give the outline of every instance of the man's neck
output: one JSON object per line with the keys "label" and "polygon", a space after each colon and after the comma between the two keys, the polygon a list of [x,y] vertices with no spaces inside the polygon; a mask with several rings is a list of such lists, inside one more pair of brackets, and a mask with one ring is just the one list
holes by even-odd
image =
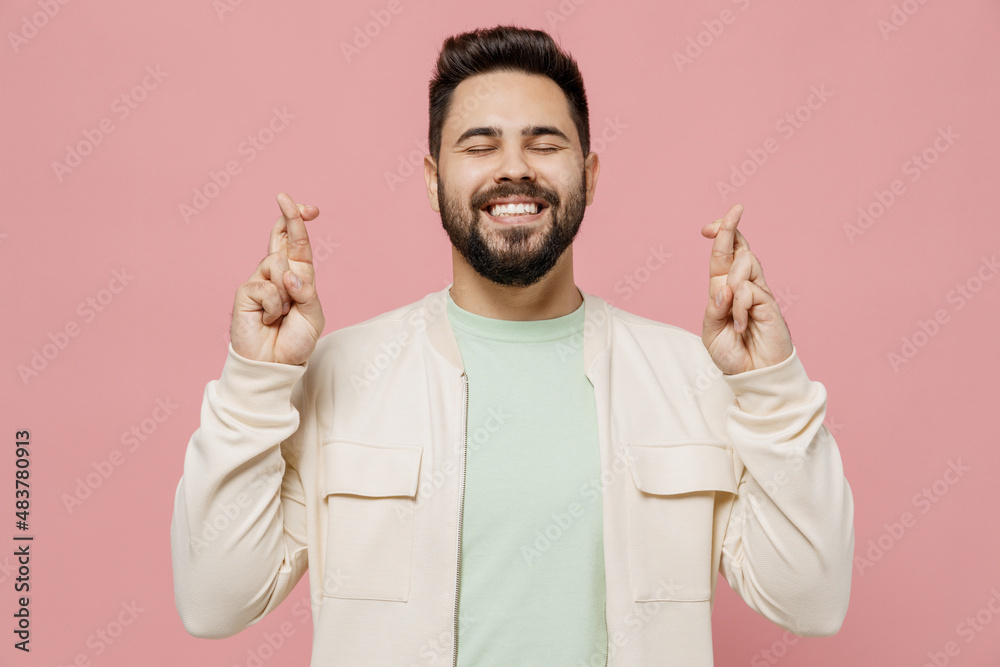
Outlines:
{"label": "man's neck", "polygon": [[572,247],[567,248],[550,272],[533,285],[526,287],[514,287],[499,285],[479,275],[453,246],[453,282],[450,292],[452,300],[462,309],[481,316],[497,319],[522,321],[551,319],[567,315],[578,309],[582,302],[582,296],[573,279],[572,262]]}

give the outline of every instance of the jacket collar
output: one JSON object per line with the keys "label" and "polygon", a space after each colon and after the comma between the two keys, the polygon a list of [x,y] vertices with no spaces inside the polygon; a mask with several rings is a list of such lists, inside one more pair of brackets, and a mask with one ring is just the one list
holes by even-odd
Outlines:
{"label": "jacket collar", "polygon": [[[446,287],[439,291],[428,294],[422,300],[422,310],[429,340],[433,348],[460,374],[464,373],[464,366],[459,348],[447,316],[447,294],[453,283],[449,283]],[[609,348],[610,343],[609,330],[609,304],[601,298],[587,293],[577,288],[584,300],[585,322],[583,336],[584,367],[589,374],[591,366],[601,353]]]}

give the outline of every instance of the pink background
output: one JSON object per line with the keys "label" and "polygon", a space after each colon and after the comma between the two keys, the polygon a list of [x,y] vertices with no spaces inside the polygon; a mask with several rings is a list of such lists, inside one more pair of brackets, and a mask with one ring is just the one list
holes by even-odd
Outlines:
{"label": "pink background", "polygon": [[[427,201],[419,165],[427,135],[427,85],[440,42],[449,34],[505,22],[549,30],[578,60],[588,88],[594,146],[603,161],[599,185],[575,246],[577,284],[629,311],[700,332],[710,243],[698,230],[739,201],[747,208],[740,225],[780,300],[804,365],[829,390],[828,415],[856,501],[856,561],[850,610],[841,632],[833,638],[797,639],[754,613],[720,580],[714,616],[716,665],[805,665],[996,665],[1000,657],[1000,594],[1000,532],[995,510],[997,329],[1000,283],[987,263],[1000,246],[996,207],[1000,4],[983,0],[956,3],[889,0],[812,3],[751,0],[663,3],[588,0],[483,4],[413,0],[319,3],[249,0],[180,2],[9,0],[0,5],[3,186],[0,256],[6,274],[0,487],[0,664],[69,665],[210,665],[307,665],[312,625],[292,608],[307,597],[305,578],[277,612],[233,638],[211,641],[188,637],[174,607],[169,545],[172,502],[188,440],[197,426],[205,383],[220,376],[234,293],[264,255],[279,190],[323,211],[310,226],[328,332],[418,299],[451,281],[450,245]],[[13,651],[14,432],[31,430],[32,653]],[[231,160],[239,170],[187,222],[181,212]],[[240,144],[268,127],[277,107],[289,117],[253,157]],[[112,470],[71,512],[66,503],[89,473]],[[52,167],[79,144],[87,154],[68,173]],[[20,370],[46,349],[51,357],[41,371],[22,380]],[[672,256],[658,271],[646,272],[650,249],[661,247]],[[726,198],[717,189],[735,170],[746,179]],[[274,656],[265,648],[285,624],[285,634]],[[341,46],[356,39],[364,47],[346,58]],[[852,232],[862,207],[874,216]],[[160,423],[157,401],[175,405]],[[961,477],[945,476],[950,463],[966,468]],[[926,152],[925,171],[911,161]],[[134,426],[144,439],[123,439]]]}

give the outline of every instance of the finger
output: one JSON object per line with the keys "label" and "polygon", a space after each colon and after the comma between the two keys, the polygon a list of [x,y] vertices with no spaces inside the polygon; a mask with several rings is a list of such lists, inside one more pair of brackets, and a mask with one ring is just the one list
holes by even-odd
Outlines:
{"label": "finger", "polygon": [[702,235],[708,238],[713,238],[718,234],[719,224],[723,221],[722,217],[714,221],[703,226],[701,230]]}
{"label": "finger", "polygon": [[305,223],[300,214],[299,208],[287,193],[279,193],[276,197],[282,212],[286,228],[286,253],[289,260],[305,263],[312,265],[313,258]]}
{"label": "finger", "polygon": [[736,233],[736,228],[743,210],[742,204],[735,204],[727,213],[718,227],[713,243],[710,262],[710,278],[728,274],[734,256]]}
{"label": "finger", "polygon": [[325,320],[314,280],[305,281],[294,272],[290,270],[283,275],[286,287],[294,301],[294,315],[301,315],[314,329],[317,333],[321,333],[325,325]]}
{"label": "finger", "polygon": [[734,252],[738,253],[741,252],[749,252],[750,248],[749,244],[745,236],[738,230],[735,230],[734,247]]}
{"label": "finger", "polygon": [[733,294],[733,300],[731,312],[735,330],[739,333],[745,332],[749,324],[751,310],[756,306],[772,302],[774,298],[752,282],[744,281],[738,285]]}
{"label": "finger", "polygon": [[703,331],[712,334],[713,337],[726,328],[731,320],[731,298],[733,293],[724,283],[721,288],[710,299],[706,308],[705,319],[703,326]]}
{"label": "finger", "polygon": [[726,278],[726,283],[734,290],[742,281],[750,281],[757,285],[770,294],[770,291],[765,282],[761,266],[755,255],[748,250],[736,252],[730,271]]}
{"label": "finger", "polygon": [[[720,218],[703,226],[701,230],[702,235],[708,238],[715,238],[721,229],[721,223],[723,223],[726,218]],[[736,244],[738,245],[741,238],[745,244],[746,240],[745,238],[737,229],[736,234],[737,239]]]}
{"label": "finger", "polygon": [[[279,251],[284,251],[287,246],[287,237],[286,220],[283,214],[276,222],[271,230],[268,248],[268,253]],[[317,206],[299,204],[298,206],[303,220],[309,221],[318,217],[320,211]]]}
{"label": "finger", "polygon": [[265,280],[250,281],[243,286],[243,291],[250,304],[254,303],[260,306],[262,321],[264,325],[270,325],[282,317],[280,297],[273,284]]}
{"label": "finger", "polygon": [[280,301],[280,312],[287,313],[290,309],[293,299],[284,282],[284,275],[290,269],[287,256],[282,251],[276,251],[264,258],[259,266],[260,278],[273,284],[277,291]]}

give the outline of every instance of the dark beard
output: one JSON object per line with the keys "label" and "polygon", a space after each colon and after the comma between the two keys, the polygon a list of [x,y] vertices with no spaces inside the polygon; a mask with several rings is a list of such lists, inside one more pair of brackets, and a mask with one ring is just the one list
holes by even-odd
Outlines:
{"label": "dark beard", "polygon": [[[586,205],[585,177],[581,176],[579,188],[563,202],[555,192],[541,188],[534,183],[503,184],[477,195],[467,207],[453,198],[448,197],[439,173],[437,178],[438,196],[442,224],[452,243],[477,273],[496,284],[517,287],[525,287],[535,284],[551,270],[567,247],[572,243],[581,225]],[[540,198],[547,203],[552,223],[540,247],[529,251],[528,239],[534,234],[541,233],[537,229],[515,226],[498,230],[506,242],[507,252],[499,253],[490,248],[482,234],[480,212],[483,205],[492,198],[519,195]]]}

